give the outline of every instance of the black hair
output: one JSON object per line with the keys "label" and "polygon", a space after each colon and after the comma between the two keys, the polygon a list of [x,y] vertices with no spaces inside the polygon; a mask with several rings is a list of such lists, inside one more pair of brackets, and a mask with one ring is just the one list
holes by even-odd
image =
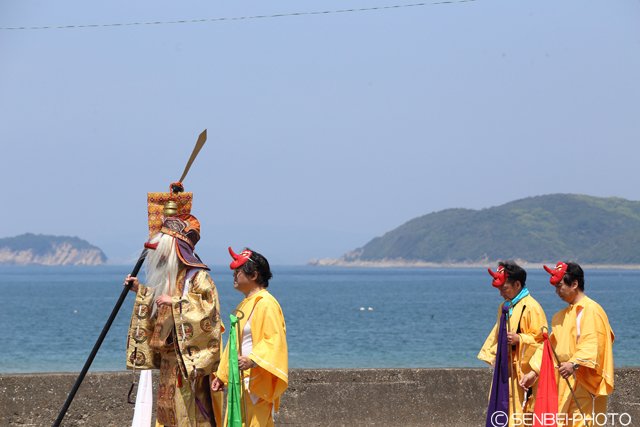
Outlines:
{"label": "black hair", "polygon": [[519,280],[523,288],[526,286],[526,281],[527,275],[526,271],[512,260],[506,260],[498,263],[499,266],[504,267],[507,273],[507,282],[514,283]]}
{"label": "black hair", "polygon": [[575,279],[578,283],[578,289],[584,292],[584,272],[582,268],[577,263],[569,262],[565,262],[567,265],[567,269],[565,273],[564,279],[564,283],[570,286]]}
{"label": "black hair", "polygon": [[259,253],[254,251],[249,248],[244,248],[252,252],[251,257],[239,268],[248,276],[253,276],[257,271],[258,275],[256,281],[260,286],[267,288],[269,284],[269,281],[273,276],[271,272],[269,264],[266,258]]}

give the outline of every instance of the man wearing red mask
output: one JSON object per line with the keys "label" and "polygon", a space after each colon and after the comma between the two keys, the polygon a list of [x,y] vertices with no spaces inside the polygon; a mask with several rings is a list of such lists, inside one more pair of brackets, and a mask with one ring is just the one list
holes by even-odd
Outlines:
{"label": "man wearing red mask", "polygon": [[237,326],[241,332],[238,344],[239,355],[229,353],[229,345],[226,346],[216,377],[211,384],[213,393],[222,390],[224,384],[229,384],[230,370],[229,357],[237,358],[238,368],[242,371],[243,403],[243,412],[246,403],[246,410],[243,427],[270,427],[274,425],[273,414],[278,411],[281,394],[285,391],[288,385],[288,354],[286,338],[286,328],[282,310],[278,302],[267,290],[272,275],[268,261],[264,256],[248,248],[237,255],[229,248],[233,260],[230,267],[234,272],[234,288],[246,296],[235,310],[243,314]]}
{"label": "man wearing red mask", "polygon": [[502,421],[491,417],[508,416],[510,426],[523,424],[527,419],[524,414],[533,414],[537,384],[532,384],[525,389],[518,385],[519,380],[531,371],[529,363],[531,358],[542,345],[543,341],[542,328],[547,326],[546,316],[541,306],[530,294],[526,284],[527,272],[512,260],[500,262],[496,273],[488,270],[494,279],[492,285],[499,289],[501,297],[505,300],[499,307],[497,322],[477,357],[495,367],[487,419],[487,426],[495,425],[495,421]]}
{"label": "man wearing red mask", "polygon": [[[551,276],[550,282],[558,295],[569,306],[554,315],[552,321],[552,332],[549,337],[551,343],[555,348],[559,363],[557,367],[558,403],[558,414],[563,414],[558,420],[558,425],[578,427],[585,425],[585,416],[589,425],[596,425],[606,420],[607,396],[614,390],[614,380],[612,347],[615,337],[603,308],[584,293],[584,272],[578,264],[570,262],[559,262],[554,270],[544,267]],[[540,371],[539,366],[542,359],[542,348],[535,355],[530,364],[533,371],[522,380],[523,386],[533,381]],[[567,380],[575,392],[577,404],[567,384]],[[597,414],[605,414],[599,418]]]}

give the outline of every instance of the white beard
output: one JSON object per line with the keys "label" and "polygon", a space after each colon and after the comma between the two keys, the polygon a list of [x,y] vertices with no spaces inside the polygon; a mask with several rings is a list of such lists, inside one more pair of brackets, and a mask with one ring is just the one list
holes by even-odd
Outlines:
{"label": "white beard", "polygon": [[178,271],[181,263],[176,253],[175,238],[169,235],[162,233],[157,233],[150,241],[151,244],[159,243],[155,250],[150,249],[147,256],[146,273],[147,286],[154,289],[154,293],[152,303],[152,317],[156,315],[157,311],[156,301],[158,297],[165,294],[170,295],[176,285]]}

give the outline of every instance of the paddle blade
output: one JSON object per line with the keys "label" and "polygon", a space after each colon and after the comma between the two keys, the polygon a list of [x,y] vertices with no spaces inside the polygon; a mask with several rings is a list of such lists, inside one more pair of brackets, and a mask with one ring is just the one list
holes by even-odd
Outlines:
{"label": "paddle blade", "polygon": [[183,182],[183,181],[187,174],[191,166],[207,139],[207,130],[205,129],[199,136],[196,144],[190,158],[180,179],[179,182]]}

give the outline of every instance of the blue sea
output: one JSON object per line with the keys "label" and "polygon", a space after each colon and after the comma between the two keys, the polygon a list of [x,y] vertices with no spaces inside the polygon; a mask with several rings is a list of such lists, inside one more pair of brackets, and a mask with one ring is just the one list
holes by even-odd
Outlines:
{"label": "blue sea", "polygon": [[[286,318],[290,368],[486,367],[475,357],[494,324],[501,299],[485,269],[369,268],[338,268],[275,266],[269,290],[280,302]],[[132,268],[127,266],[102,266],[98,267],[0,267],[0,295],[4,303],[0,316],[0,373],[77,372],[81,370],[121,293],[123,280]],[[586,294],[599,303],[606,311],[615,334],[614,355],[615,366],[640,366],[640,270],[586,270]],[[93,371],[125,370],[125,341],[134,298],[130,292],[91,367]],[[544,308],[549,322],[554,313],[566,306],[557,296],[548,281],[549,275],[541,269],[530,270],[527,284],[532,294]],[[231,272],[227,266],[212,267],[211,275],[218,289],[223,317],[228,326],[228,316],[244,296],[233,289]]]}

